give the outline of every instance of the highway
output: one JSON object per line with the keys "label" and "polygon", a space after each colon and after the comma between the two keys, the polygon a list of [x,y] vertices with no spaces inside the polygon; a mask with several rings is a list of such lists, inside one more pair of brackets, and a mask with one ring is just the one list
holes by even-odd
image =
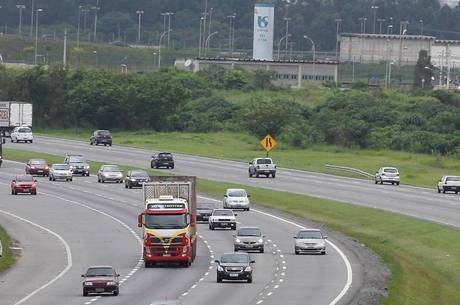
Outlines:
{"label": "highway", "polygon": [[[101,304],[149,304],[153,301],[179,298],[184,305],[202,305],[219,303],[244,305],[248,304],[307,304],[319,305],[346,304],[357,296],[364,280],[366,266],[359,259],[356,252],[347,247],[350,241],[342,240],[332,232],[326,232],[336,247],[329,246],[327,256],[293,255],[293,237],[299,226],[291,221],[274,217],[263,211],[237,212],[239,225],[258,225],[267,236],[266,254],[253,253],[253,257],[256,261],[253,284],[237,283],[216,283],[215,264],[210,263],[222,254],[233,250],[232,235],[235,231],[225,230],[210,231],[205,224],[200,224],[198,230],[200,236],[197,259],[190,268],[170,267],[144,268],[141,259],[141,232],[136,225],[136,215],[142,211],[141,189],[126,190],[121,184],[98,184],[95,177],[75,177],[73,182],[50,182],[45,178],[38,178],[38,196],[10,195],[9,183],[16,173],[23,172],[24,165],[6,161],[0,170],[0,222],[20,243],[22,255],[15,267],[0,276],[0,305]],[[89,265],[110,264],[118,269],[123,283],[118,297],[82,297],[81,292],[81,275]],[[40,148],[45,140],[40,137],[37,144],[20,146],[20,148]],[[220,200],[199,198],[203,201],[212,201],[217,208],[221,206]],[[101,146],[91,152],[104,158]],[[68,152],[86,153],[77,146]],[[181,162],[177,167],[188,166]],[[348,286],[352,276],[353,284]],[[63,152],[54,151],[57,155]],[[350,265],[345,263],[344,256]]]}
{"label": "highway", "polygon": [[[175,154],[176,169],[172,170],[174,174],[187,175],[193,175],[203,178],[217,181],[247,185],[269,189],[307,195],[375,208],[381,209],[460,228],[460,203],[459,196],[448,194],[437,194],[434,180],[432,189],[408,186],[374,185],[373,181],[341,177],[317,173],[279,168],[276,179],[254,178],[249,178],[247,172],[247,163],[214,159],[181,154]],[[7,144],[6,147],[60,155],[68,153],[79,153],[84,155],[90,160],[135,166],[144,168],[149,165],[149,158],[153,151],[142,149],[115,146],[111,147],[91,146],[86,142],[45,137],[35,137],[33,144]]]}

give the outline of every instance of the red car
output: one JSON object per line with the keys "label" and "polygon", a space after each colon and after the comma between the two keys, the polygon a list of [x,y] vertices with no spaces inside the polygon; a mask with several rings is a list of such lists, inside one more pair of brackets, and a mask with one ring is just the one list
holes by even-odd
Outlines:
{"label": "red car", "polygon": [[86,273],[81,276],[84,278],[83,284],[83,296],[87,296],[91,293],[111,293],[116,296],[119,295],[119,275],[112,266],[93,266],[88,268]]}
{"label": "red car", "polygon": [[40,159],[32,159],[27,162],[25,170],[26,174],[33,175],[49,176],[49,166],[47,162],[47,161]]}
{"label": "red car", "polygon": [[18,175],[11,183],[11,191],[12,195],[16,195],[20,193],[28,193],[32,195],[36,195],[37,194],[36,181],[31,175]]}

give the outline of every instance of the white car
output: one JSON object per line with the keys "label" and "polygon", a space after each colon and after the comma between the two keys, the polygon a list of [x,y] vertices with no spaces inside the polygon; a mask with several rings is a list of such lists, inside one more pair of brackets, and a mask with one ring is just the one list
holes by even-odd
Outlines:
{"label": "white car", "polygon": [[320,230],[316,229],[302,229],[294,236],[295,242],[294,249],[295,247],[295,254],[297,255],[302,253],[321,254],[323,255],[326,254],[326,241],[327,237],[322,234]]}
{"label": "white car", "polygon": [[227,189],[225,196],[224,194],[223,204],[223,208],[226,209],[242,209],[248,211],[250,210],[250,204],[249,197],[250,197],[244,189]]}
{"label": "white car", "polygon": [[12,143],[17,142],[15,143],[22,142],[26,143],[28,142],[32,143],[33,141],[33,134],[31,128],[27,126],[22,126],[20,127],[16,127],[11,134],[11,141]]}
{"label": "white car", "polygon": [[68,164],[53,164],[50,169],[49,172],[49,179],[50,181],[63,180],[68,181],[72,181],[73,173]]}
{"label": "white car", "polygon": [[272,178],[275,178],[276,174],[277,165],[272,162],[274,161],[270,158],[257,158],[248,163],[250,164],[249,165],[248,172],[250,178],[254,176],[258,178],[260,175],[264,175],[268,178],[271,174]]}
{"label": "white car", "polygon": [[444,193],[449,192],[447,191],[455,192],[457,195],[459,191],[460,193],[460,176],[443,176],[439,181],[437,186],[438,192],[439,193],[443,192]]}
{"label": "white car", "polygon": [[122,172],[117,165],[102,165],[99,170],[98,173],[98,182],[103,183],[109,181],[110,181],[118,183],[123,183],[124,179],[123,173]]}
{"label": "white car", "polygon": [[375,177],[375,184],[391,183],[393,186],[394,184],[399,185],[400,183],[400,175],[398,169],[393,167],[382,167],[376,172]]}
{"label": "white car", "polygon": [[209,218],[209,230],[213,230],[217,227],[222,228],[226,228],[230,227],[232,230],[236,230],[236,214],[234,214],[232,210],[220,209],[214,209],[210,217]]}

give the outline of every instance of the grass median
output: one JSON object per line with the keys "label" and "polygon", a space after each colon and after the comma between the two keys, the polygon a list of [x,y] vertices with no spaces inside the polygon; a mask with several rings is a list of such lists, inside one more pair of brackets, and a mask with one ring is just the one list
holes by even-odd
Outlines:
{"label": "grass median", "polygon": [[4,228],[0,226],[0,238],[3,249],[3,253],[1,258],[0,256],[0,272],[3,272],[14,264],[15,260],[14,256],[10,249],[11,243],[11,239],[10,237]]}
{"label": "grass median", "polygon": [[[316,146],[306,149],[296,149],[280,143],[278,147],[270,153],[276,163],[283,167],[349,176],[347,174],[329,170],[325,168],[325,164],[331,164],[358,168],[372,174],[381,166],[396,166],[400,170],[402,183],[424,186],[435,188],[438,179],[444,175],[456,175],[460,170],[460,155],[445,156],[418,154],[397,151],[381,150],[350,149],[331,146]],[[259,139],[248,134],[224,132],[203,134],[197,133],[180,133],[176,132],[162,133],[147,131],[139,131],[135,132],[113,132],[114,144],[126,146],[169,151],[211,157],[243,161],[248,161],[256,157],[265,156],[259,145]],[[38,134],[89,141],[90,130],[39,130]]]}
{"label": "grass median", "polygon": [[[282,192],[278,192],[257,188],[198,179],[198,192],[220,198],[227,187],[244,187],[252,196],[252,202],[262,206],[277,209],[281,211],[327,225],[330,229],[341,232],[361,242],[381,256],[385,264],[390,268],[392,275],[389,285],[389,297],[380,302],[385,305],[453,305],[460,304],[460,245],[460,230],[377,209],[366,208],[338,202]],[[7,149],[5,154],[7,159],[21,161],[25,161],[30,158],[43,158],[51,162],[57,160],[62,161],[62,157]]]}

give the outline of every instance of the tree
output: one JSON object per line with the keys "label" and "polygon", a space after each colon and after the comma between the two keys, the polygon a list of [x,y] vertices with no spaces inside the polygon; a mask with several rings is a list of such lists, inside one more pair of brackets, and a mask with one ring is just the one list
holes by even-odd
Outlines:
{"label": "tree", "polygon": [[414,71],[414,88],[428,89],[432,89],[432,71],[433,67],[431,63],[431,56],[429,56],[427,50],[420,50],[418,59]]}

